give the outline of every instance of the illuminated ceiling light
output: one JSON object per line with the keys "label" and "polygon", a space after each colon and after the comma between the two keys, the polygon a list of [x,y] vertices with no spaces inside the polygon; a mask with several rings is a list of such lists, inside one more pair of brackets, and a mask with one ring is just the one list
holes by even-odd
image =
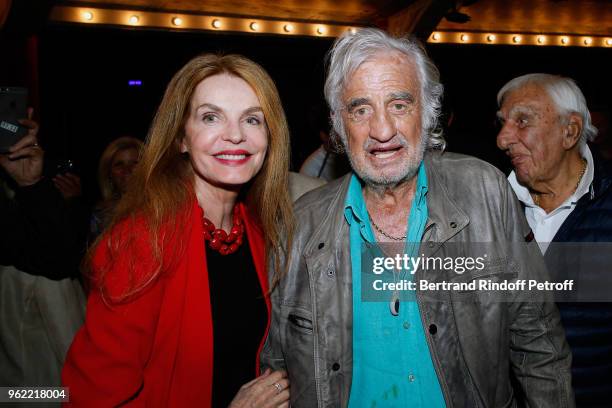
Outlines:
{"label": "illuminated ceiling light", "polygon": [[516,35],[512,37],[512,41],[517,44],[521,42],[522,41],[522,37],[520,35]]}
{"label": "illuminated ceiling light", "polygon": [[325,33],[325,30],[323,26],[319,26],[316,31],[317,33],[317,34],[321,35]]}
{"label": "illuminated ceiling light", "polygon": [[129,19],[129,23],[132,24],[137,24],[139,21],[139,17],[136,15],[132,15]]}
{"label": "illuminated ceiling light", "polygon": [[214,19],[212,22],[212,27],[217,29],[221,28],[222,24],[220,20],[218,19]]}
{"label": "illuminated ceiling light", "polygon": [[607,38],[609,39],[606,39],[605,44],[607,46],[612,46],[612,40],[611,38]]}
{"label": "illuminated ceiling light", "polygon": [[593,40],[591,39],[593,38],[587,37],[583,40],[584,45],[589,46],[591,45]]}
{"label": "illuminated ceiling light", "polygon": [[460,40],[463,42],[465,42],[469,40],[469,36],[467,34],[463,34],[460,36]]}
{"label": "illuminated ceiling light", "polygon": [[486,35],[488,36],[486,37],[488,42],[494,42],[496,39],[496,35],[492,34],[488,34],[490,35]]}
{"label": "illuminated ceiling light", "polygon": [[283,28],[285,32],[289,33],[293,31],[294,30],[294,26],[291,24],[285,24]]}
{"label": "illuminated ceiling light", "polygon": [[172,24],[176,26],[178,26],[182,25],[183,21],[180,17],[174,17],[172,20]]}
{"label": "illuminated ceiling light", "polygon": [[545,41],[545,36],[539,35],[537,38],[537,43],[539,44],[543,44]]}
{"label": "illuminated ceiling light", "polygon": [[565,36],[561,38],[561,42],[563,45],[567,45],[569,42],[569,38]]}
{"label": "illuminated ceiling light", "polygon": [[440,38],[440,34],[437,32],[436,32],[432,34],[432,38],[434,41],[438,41]]}
{"label": "illuminated ceiling light", "polygon": [[89,21],[93,19],[93,13],[89,11],[87,11],[83,13],[83,17],[84,19]]}
{"label": "illuminated ceiling light", "polygon": [[259,28],[259,24],[256,22],[251,22],[249,26],[252,31],[257,31]]}

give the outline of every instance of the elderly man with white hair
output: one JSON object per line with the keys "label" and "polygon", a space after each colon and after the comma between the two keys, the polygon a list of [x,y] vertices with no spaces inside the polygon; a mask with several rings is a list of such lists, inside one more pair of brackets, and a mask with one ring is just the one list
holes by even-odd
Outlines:
{"label": "elderly man with white hair", "polygon": [[[571,357],[554,303],[548,298],[531,297],[521,290],[496,293],[468,289],[474,282],[517,283],[528,278],[546,279],[546,271],[538,248],[524,243],[532,236],[519,203],[501,172],[476,158],[443,152],[444,141],[437,127],[442,90],[437,69],[416,40],[392,37],[378,29],[365,29],[339,37],[331,51],[325,94],[331,109],[334,129],[349,157],[352,173],[304,195],[295,205],[297,224],[294,239],[286,253],[287,271],[272,293],[273,314],[269,335],[261,355],[262,366],[286,369],[291,383],[291,407],[512,407],[519,403],[534,407],[573,407],[569,368]],[[382,272],[371,268],[371,254],[382,254],[386,266],[393,253],[401,259],[463,261],[478,254],[476,242],[486,247],[482,267],[470,270],[392,266]],[[422,281],[451,287],[433,292],[421,287]],[[514,245],[520,246],[518,254],[510,250]],[[451,290],[454,284],[467,290]]]}
{"label": "elderly man with white hair", "polygon": [[[612,303],[597,303],[584,301],[612,301],[609,266],[612,259],[612,246],[604,244],[612,241],[612,171],[603,159],[592,153],[587,144],[595,138],[597,130],[592,124],[584,95],[572,79],[543,73],[535,73],[514,78],[501,88],[497,97],[499,108],[498,114],[502,127],[497,137],[497,146],[508,154],[514,169],[508,179],[524,208],[525,214],[552,274],[576,279],[581,291],[575,303],[565,302],[559,304],[562,320],[573,355],[572,371],[577,407],[596,407],[609,406],[612,392]],[[608,291],[604,298],[595,294]],[[580,254],[585,254],[581,260],[576,259]]]}

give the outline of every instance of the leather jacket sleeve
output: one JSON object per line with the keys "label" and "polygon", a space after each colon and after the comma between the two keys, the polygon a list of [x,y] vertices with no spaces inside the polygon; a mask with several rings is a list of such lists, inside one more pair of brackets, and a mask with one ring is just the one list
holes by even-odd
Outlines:
{"label": "leather jacket sleeve", "polygon": [[[271,319],[269,331],[260,356],[260,367],[262,373],[267,367],[273,370],[286,369],[285,361],[283,355],[280,336],[280,312],[281,308],[280,303],[280,285],[276,285],[272,290],[270,295],[271,305]],[[273,262],[270,262],[269,275],[271,278],[275,274]],[[279,265],[284,265],[285,260],[282,255]]]}
{"label": "leather jacket sleeve", "polygon": [[[509,304],[510,322],[510,356],[512,369],[523,395],[516,398],[524,400],[526,407],[575,407],[570,375],[571,354],[553,297],[547,292],[518,291],[515,299]],[[506,201],[505,222],[510,242],[519,243],[521,253],[514,257],[514,261],[519,263],[518,268],[521,279],[535,279],[540,282],[550,280],[535,240],[523,215],[523,210],[508,184],[506,190]]]}

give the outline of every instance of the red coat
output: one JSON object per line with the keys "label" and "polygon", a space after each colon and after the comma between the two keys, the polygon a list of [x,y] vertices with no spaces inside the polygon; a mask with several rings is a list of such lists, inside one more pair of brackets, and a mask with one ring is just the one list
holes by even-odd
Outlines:
{"label": "red coat", "polygon": [[[194,200],[190,227],[184,228],[185,235],[178,238],[186,248],[183,257],[167,260],[172,266],[150,287],[129,303],[111,307],[105,304],[98,290],[92,290],[88,300],[85,323],[76,336],[68,353],[62,375],[63,384],[69,388],[71,403],[75,405],[108,407],[118,405],[139,393],[129,404],[135,406],[185,407],[192,406],[206,407],[211,405],[213,362],[213,330],[207,269],[205,256],[202,221],[202,211]],[[107,276],[112,277],[111,288],[120,291],[125,288],[127,263],[136,260],[136,274],[153,260],[147,245],[137,243],[136,250],[115,259]],[[248,215],[244,206],[240,205],[252,256],[262,289],[266,294],[268,288],[262,232]],[[93,260],[94,272],[109,258],[103,243],[97,250]],[[266,297],[269,328],[270,298]],[[144,227],[136,225],[136,230]]]}

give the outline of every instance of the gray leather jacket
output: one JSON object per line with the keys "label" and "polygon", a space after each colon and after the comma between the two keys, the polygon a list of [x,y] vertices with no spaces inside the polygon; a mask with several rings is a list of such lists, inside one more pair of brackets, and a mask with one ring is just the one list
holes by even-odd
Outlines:
{"label": "gray leather jacket", "polygon": [[[515,407],[520,399],[529,407],[574,407],[570,373],[571,357],[554,302],[535,300],[522,291],[514,292],[503,302],[493,300],[482,292],[440,292],[438,301],[427,301],[422,291],[417,291],[417,299],[427,341],[447,407]],[[349,243],[349,228],[344,218],[344,206],[350,175],[305,194],[296,204],[297,227],[287,274],[272,293],[273,314],[269,335],[261,355],[262,367],[287,369],[291,385],[291,407],[339,407],[348,405],[352,371],[352,278]],[[537,245],[523,245],[531,232],[519,204],[505,178],[497,169],[477,159],[450,153],[426,153],[425,162],[429,188],[427,195],[429,217],[419,253],[428,256],[456,256],[469,249],[471,242],[496,243],[484,270],[467,272],[461,275],[427,275],[429,281],[458,279],[466,281],[482,278],[495,280],[528,279],[548,280]],[[510,254],[508,242],[523,243],[520,255]],[[415,280],[423,278],[418,271]]]}

